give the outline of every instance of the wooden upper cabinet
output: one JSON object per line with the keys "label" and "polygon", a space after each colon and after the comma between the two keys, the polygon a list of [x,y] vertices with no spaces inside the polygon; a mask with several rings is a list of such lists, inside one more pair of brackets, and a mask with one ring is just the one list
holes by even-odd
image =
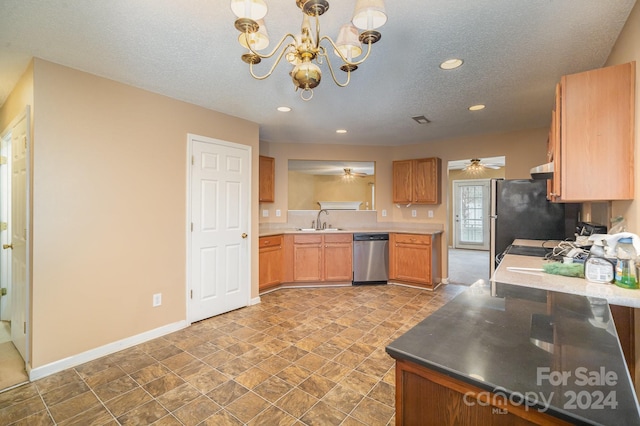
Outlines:
{"label": "wooden upper cabinet", "polygon": [[395,161],[393,163],[393,202],[404,204],[439,204],[441,201],[441,162],[440,158],[433,157],[429,158]]}
{"label": "wooden upper cabinet", "polygon": [[635,79],[635,61],[562,77],[556,96],[556,104],[552,126],[553,139],[551,143],[554,166],[554,177],[550,186],[549,199],[560,202],[627,200],[634,198],[634,181],[633,177],[634,159]]}
{"label": "wooden upper cabinet", "polygon": [[275,202],[275,158],[264,156],[259,156],[259,202]]}

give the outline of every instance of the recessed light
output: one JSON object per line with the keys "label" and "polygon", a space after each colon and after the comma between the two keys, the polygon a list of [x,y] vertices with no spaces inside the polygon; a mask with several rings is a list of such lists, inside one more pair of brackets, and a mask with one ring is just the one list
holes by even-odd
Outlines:
{"label": "recessed light", "polygon": [[345,129],[340,129],[336,130],[336,133],[340,134],[344,134],[347,133],[347,130]]}
{"label": "recessed light", "polygon": [[440,68],[444,70],[450,70],[455,69],[459,67],[463,64],[463,60],[455,58],[454,59],[450,59],[445,61],[440,64]]}
{"label": "recessed light", "polygon": [[290,112],[291,110],[291,108],[286,106],[281,106],[277,108],[278,111],[283,112]]}
{"label": "recessed light", "polygon": [[483,104],[479,104],[471,106],[468,109],[471,111],[478,111],[484,109],[486,106]]}

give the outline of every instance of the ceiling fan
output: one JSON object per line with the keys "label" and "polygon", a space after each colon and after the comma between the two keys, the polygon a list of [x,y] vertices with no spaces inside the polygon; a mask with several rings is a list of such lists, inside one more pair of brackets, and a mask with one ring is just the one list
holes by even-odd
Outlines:
{"label": "ceiling fan", "polygon": [[365,173],[363,173],[352,171],[352,169],[351,168],[344,168],[344,176],[349,178],[350,177],[364,177],[369,176]]}
{"label": "ceiling fan", "polygon": [[501,166],[497,164],[487,163],[482,163],[481,160],[482,159],[474,158],[472,159],[471,159],[469,164],[465,165],[466,166],[462,169],[465,171],[479,171],[485,169],[499,169]]}

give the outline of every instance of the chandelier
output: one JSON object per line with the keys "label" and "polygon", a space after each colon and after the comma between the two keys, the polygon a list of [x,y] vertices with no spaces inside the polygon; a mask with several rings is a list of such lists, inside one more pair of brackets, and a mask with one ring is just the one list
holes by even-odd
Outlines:
{"label": "chandelier", "polygon": [[[296,4],[303,12],[301,31],[297,35],[286,33],[270,53],[258,53],[269,45],[269,39],[263,19],[268,11],[265,0],[231,0],[231,8],[236,17],[235,26],[240,32],[239,43],[249,51],[242,55],[242,60],[249,65],[249,70],[252,77],[259,80],[264,80],[270,76],[283,57],[294,67],[290,73],[296,91],[301,88],[301,99],[310,100],[313,96],[313,89],[320,84],[322,73],[319,66],[325,61],[335,84],[343,88],[349,84],[352,72],[369,57],[372,45],[381,39],[381,34],[376,29],[383,25],[387,19],[383,0],[357,0],[351,23],[341,26],[336,43],[327,35],[321,36],[319,17],[329,9],[328,0],[296,0]],[[340,69],[347,74],[345,82],[340,82],[336,76],[332,67],[328,51],[332,50],[340,61]],[[277,54],[275,61],[268,72],[263,75],[254,74],[254,65],[259,64],[261,60],[273,57]],[[364,57],[356,60],[362,53],[362,44],[367,45],[367,51]],[[327,46],[321,45],[324,41]]]}

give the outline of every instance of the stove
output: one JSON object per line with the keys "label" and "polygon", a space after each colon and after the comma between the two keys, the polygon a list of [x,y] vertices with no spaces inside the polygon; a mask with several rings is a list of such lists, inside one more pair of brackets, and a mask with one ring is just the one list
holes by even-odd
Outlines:
{"label": "stove", "polygon": [[544,257],[548,254],[553,252],[553,248],[549,247],[542,247],[515,245],[510,245],[505,252],[505,254],[518,255],[537,257]]}

